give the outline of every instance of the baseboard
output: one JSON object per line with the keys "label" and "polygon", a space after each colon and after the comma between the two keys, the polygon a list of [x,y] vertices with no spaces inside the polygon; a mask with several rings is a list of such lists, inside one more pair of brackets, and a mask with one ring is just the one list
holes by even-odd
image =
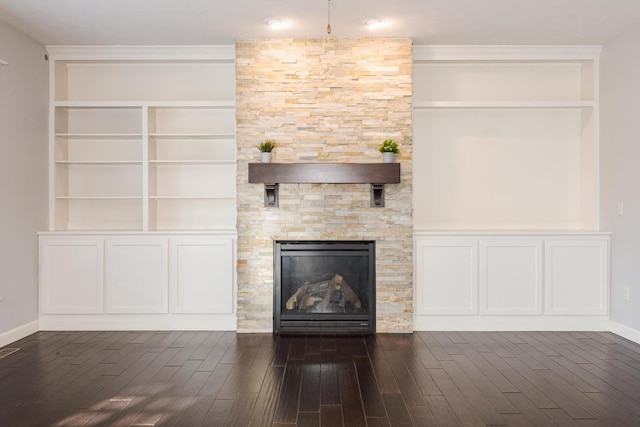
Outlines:
{"label": "baseboard", "polygon": [[37,320],[0,334],[0,347],[3,347],[14,342],[39,331],[39,321]]}
{"label": "baseboard", "polygon": [[40,315],[40,331],[78,331],[111,330],[117,331],[132,330],[192,330],[215,331],[237,331],[237,319],[235,314],[227,314],[221,315],[160,314],[128,315],[119,314],[115,315]]}
{"label": "baseboard", "polygon": [[415,316],[414,317],[413,331],[570,331],[610,331],[610,322],[608,316],[462,316],[439,316],[435,315],[427,316]]}
{"label": "baseboard", "polygon": [[610,320],[610,332],[611,332],[638,344],[640,344],[640,331],[626,326]]}

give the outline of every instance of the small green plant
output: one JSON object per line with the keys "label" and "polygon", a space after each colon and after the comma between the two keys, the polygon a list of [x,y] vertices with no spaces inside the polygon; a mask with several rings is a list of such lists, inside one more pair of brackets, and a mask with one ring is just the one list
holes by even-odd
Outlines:
{"label": "small green plant", "polygon": [[275,141],[270,139],[266,139],[256,146],[261,152],[272,152],[276,145]]}
{"label": "small green plant", "polygon": [[397,142],[393,139],[386,139],[378,146],[378,150],[383,153],[386,152],[390,152],[396,154],[400,153],[399,152],[399,147]]}

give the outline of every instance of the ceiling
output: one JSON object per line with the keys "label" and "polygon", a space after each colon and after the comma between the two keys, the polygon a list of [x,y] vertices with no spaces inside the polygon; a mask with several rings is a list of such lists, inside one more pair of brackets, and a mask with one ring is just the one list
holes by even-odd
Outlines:
{"label": "ceiling", "polygon": [[[233,44],[236,39],[260,37],[326,37],[328,0],[25,0],[0,0],[0,18],[42,43],[50,45],[204,45]],[[640,22],[640,0],[335,0],[331,0],[332,37],[411,37],[415,44],[602,44]],[[271,17],[288,20],[288,26],[277,31],[269,29],[264,22]],[[376,31],[368,29],[363,23],[370,18],[384,18],[387,25]]]}

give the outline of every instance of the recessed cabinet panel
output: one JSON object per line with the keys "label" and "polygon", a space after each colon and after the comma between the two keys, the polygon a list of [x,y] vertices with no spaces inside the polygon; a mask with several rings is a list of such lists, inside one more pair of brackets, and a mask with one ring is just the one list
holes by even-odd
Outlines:
{"label": "recessed cabinet panel", "polygon": [[606,241],[596,240],[572,241],[553,240],[546,243],[546,266],[545,271],[546,289],[546,301],[545,308],[547,314],[565,314],[582,315],[607,314],[609,286],[608,279],[608,245]]}
{"label": "recessed cabinet panel", "polygon": [[106,291],[107,313],[168,313],[168,240],[163,238],[127,239],[114,238],[106,240]]}
{"label": "recessed cabinet panel", "polygon": [[430,240],[418,240],[416,246],[418,263],[417,267],[416,314],[477,314],[477,242],[468,240],[452,240],[448,241]]}
{"label": "recessed cabinet panel", "polygon": [[41,258],[40,291],[41,312],[45,314],[97,314],[103,312],[103,271],[104,243],[102,239],[86,239],[42,238],[40,244]]}
{"label": "recessed cabinet panel", "polygon": [[542,314],[542,240],[505,240],[503,241],[481,241],[480,258],[480,314],[504,315],[511,314]]}
{"label": "recessed cabinet panel", "polygon": [[171,241],[170,252],[170,272],[171,313],[196,313],[229,314],[233,312],[233,245],[231,239],[176,239]]}

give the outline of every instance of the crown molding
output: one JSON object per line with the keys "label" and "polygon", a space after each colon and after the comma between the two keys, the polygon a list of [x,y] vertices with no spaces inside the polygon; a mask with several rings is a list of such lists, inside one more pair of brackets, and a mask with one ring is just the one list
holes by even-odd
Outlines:
{"label": "crown molding", "polygon": [[598,57],[602,47],[597,45],[492,45],[414,45],[413,50],[413,61],[459,61],[508,60],[512,61],[517,60],[592,60]]}
{"label": "crown molding", "polygon": [[191,60],[214,61],[235,61],[235,46],[231,45],[210,46],[204,45],[192,46],[188,45],[182,46],[87,46],[49,45],[45,47],[53,60],[134,60],[138,61],[153,60]]}

